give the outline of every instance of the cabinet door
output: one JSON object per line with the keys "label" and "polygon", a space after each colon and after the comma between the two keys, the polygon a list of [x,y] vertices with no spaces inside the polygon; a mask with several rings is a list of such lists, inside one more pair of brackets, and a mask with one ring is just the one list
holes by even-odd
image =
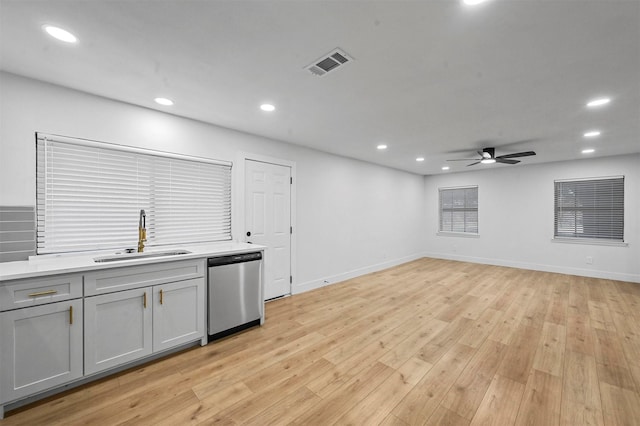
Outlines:
{"label": "cabinet door", "polygon": [[141,358],[152,353],[152,304],[151,287],[113,293],[85,298],[85,344],[84,348],[85,374],[91,374]]}
{"label": "cabinet door", "polygon": [[83,376],[82,353],[83,339],[82,300],[78,299],[0,313],[0,402],[7,402],[66,383]]}
{"label": "cabinet door", "polygon": [[204,278],[200,278],[154,286],[153,291],[154,310],[153,315],[154,326],[153,331],[153,342],[154,352],[170,348],[181,344],[198,340],[204,336],[206,303],[204,293]]}

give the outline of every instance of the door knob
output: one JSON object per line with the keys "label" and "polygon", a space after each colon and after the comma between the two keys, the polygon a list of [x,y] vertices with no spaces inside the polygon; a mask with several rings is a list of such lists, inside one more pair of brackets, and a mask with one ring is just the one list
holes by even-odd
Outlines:
{"label": "door knob", "polygon": [[246,234],[247,237],[250,237],[251,236],[251,232],[249,230]]}

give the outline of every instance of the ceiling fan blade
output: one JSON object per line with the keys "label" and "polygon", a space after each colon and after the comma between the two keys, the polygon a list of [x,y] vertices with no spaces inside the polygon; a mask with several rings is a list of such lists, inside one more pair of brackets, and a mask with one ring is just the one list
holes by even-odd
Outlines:
{"label": "ceiling fan blade", "polygon": [[472,158],[468,158],[464,159],[449,159],[445,161],[472,161],[477,160],[476,158],[470,159]]}
{"label": "ceiling fan blade", "polygon": [[537,154],[533,151],[526,151],[528,152],[523,152],[511,154],[503,155],[496,157],[496,159],[501,159],[499,158],[505,159],[522,157],[535,155]]}
{"label": "ceiling fan blade", "polygon": [[467,165],[467,167],[472,166],[478,164],[480,164],[480,161],[478,161]]}
{"label": "ceiling fan blade", "polygon": [[516,164],[520,162],[519,160],[513,160],[501,158],[497,157],[496,160],[497,163],[510,164]]}

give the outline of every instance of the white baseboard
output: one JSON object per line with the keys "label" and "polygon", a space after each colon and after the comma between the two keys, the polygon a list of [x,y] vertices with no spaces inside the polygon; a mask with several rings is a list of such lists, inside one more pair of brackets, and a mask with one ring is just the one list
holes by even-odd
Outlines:
{"label": "white baseboard", "polygon": [[574,268],[524,262],[511,261],[500,259],[485,258],[437,253],[427,253],[429,252],[412,255],[376,264],[316,280],[309,281],[293,286],[292,290],[292,294],[298,294],[340,282],[370,273],[375,272],[425,257],[460,261],[465,262],[484,264],[517,268],[523,269],[566,274],[589,277],[622,281],[640,283],[640,275],[629,274],[607,271],[603,271],[588,269]]}
{"label": "white baseboard", "polygon": [[500,259],[485,258],[466,256],[437,253],[423,253],[423,257],[427,257],[483,264],[510,267],[522,269],[541,271],[596,278],[622,281],[640,283],[640,275],[622,273],[589,269],[566,267],[551,265],[512,261]]}
{"label": "white baseboard", "polygon": [[342,273],[316,280],[309,281],[293,286],[292,290],[292,294],[298,294],[340,282],[370,273],[375,272],[395,266],[415,260],[423,257],[423,253],[419,253],[397,259],[391,260]]}

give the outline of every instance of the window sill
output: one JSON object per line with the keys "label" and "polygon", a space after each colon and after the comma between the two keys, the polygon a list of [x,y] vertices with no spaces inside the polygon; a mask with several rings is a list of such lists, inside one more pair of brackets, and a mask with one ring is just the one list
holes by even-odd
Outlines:
{"label": "window sill", "polygon": [[609,246],[618,247],[627,247],[628,243],[624,242],[610,241],[603,241],[595,239],[577,238],[560,238],[556,237],[551,239],[551,242],[556,243],[574,244],[591,245]]}
{"label": "window sill", "polygon": [[473,238],[479,238],[481,234],[477,233],[473,233],[455,232],[444,232],[440,231],[435,234],[438,236],[456,237]]}

